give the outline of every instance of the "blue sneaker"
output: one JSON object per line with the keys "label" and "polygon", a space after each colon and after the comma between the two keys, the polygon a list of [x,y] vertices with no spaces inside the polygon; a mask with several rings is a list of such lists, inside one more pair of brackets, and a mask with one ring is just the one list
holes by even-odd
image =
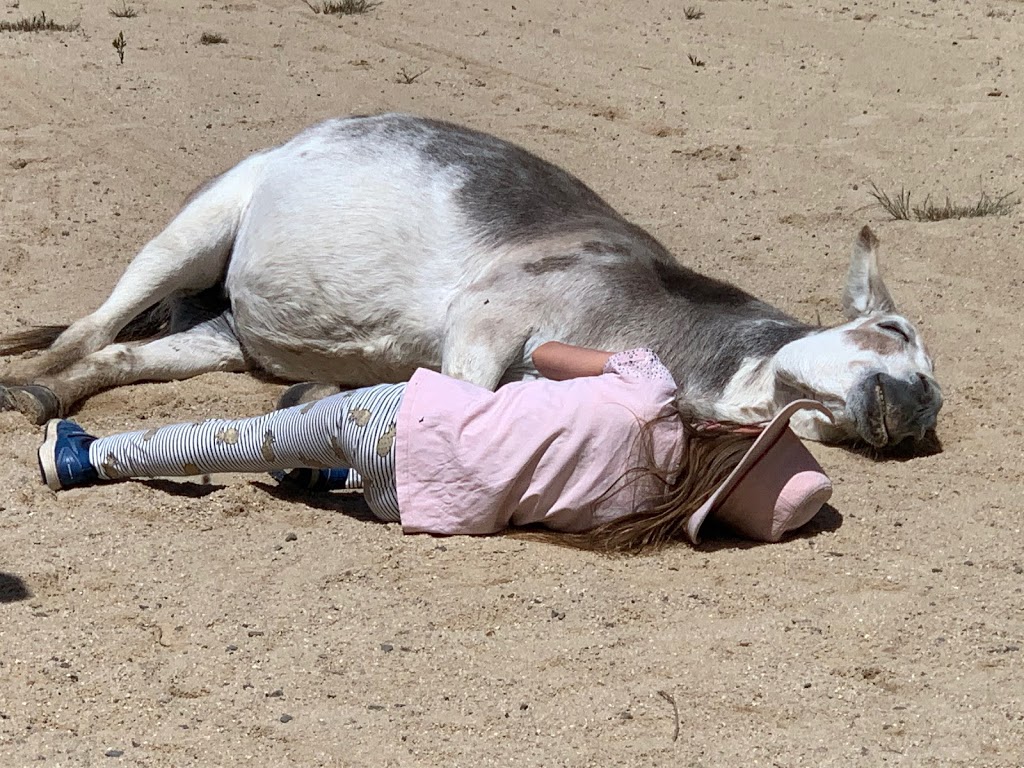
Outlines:
{"label": "blue sneaker", "polygon": [[285,471],[276,471],[270,473],[279,484],[286,487],[307,492],[322,492],[346,489],[350,470],[344,466],[335,468],[321,469],[302,468]]}
{"label": "blue sneaker", "polygon": [[79,425],[72,421],[52,418],[46,425],[44,440],[38,451],[38,459],[42,480],[54,491],[93,483],[99,480],[98,473],[89,461],[89,445],[97,439],[86,433]]}

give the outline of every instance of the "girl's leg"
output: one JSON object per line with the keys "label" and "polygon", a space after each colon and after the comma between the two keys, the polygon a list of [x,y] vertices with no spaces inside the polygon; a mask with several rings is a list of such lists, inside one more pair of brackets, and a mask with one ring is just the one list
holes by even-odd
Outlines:
{"label": "girl's leg", "polygon": [[[373,510],[388,519],[397,519],[397,505],[375,504],[374,498],[394,496],[394,439],[396,418],[405,384],[381,385],[332,396],[316,402],[276,411],[260,417],[176,425],[94,439],[78,430],[79,444],[88,451],[88,462],[102,480],[135,477],[181,476],[225,472],[265,472],[302,467],[326,468],[354,466],[366,483],[367,500]],[[48,476],[44,452],[52,450],[58,456],[63,448],[58,428],[47,428],[47,440],[39,455],[44,477]],[[69,487],[65,482],[50,487]],[[57,422],[77,428],[72,422]],[[373,485],[386,485],[384,491]]]}
{"label": "girl's leg", "polygon": [[386,395],[399,401],[405,385],[385,385],[338,394],[312,403],[272,412],[263,416],[234,420],[211,420],[195,424],[180,424],[97,439],[89,448],[90,461],[103,479],[118,479],[130,477],[183,476],[224,472],[265,472],[301,467],[323,468],[352,466],[348,452],[359,447],[344,439],[351,433],[346,424],[368,421],[371,413],[358,405],[370,394],[382,389],[376,400]]}

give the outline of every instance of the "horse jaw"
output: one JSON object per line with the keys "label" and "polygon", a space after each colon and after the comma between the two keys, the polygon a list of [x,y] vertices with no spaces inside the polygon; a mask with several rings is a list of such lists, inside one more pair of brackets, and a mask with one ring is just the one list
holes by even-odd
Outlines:
{"label": "horse jaw", "polygon": [[771,358],[759,357],[746,357],[721,394],[707,410],[708,418],[745,424],[753,424],[769,421],[774,415],[788,400],[780,399],[780,394],[776,390],[776,375]]}
{"label": "horse jaw", "polygon": [[[713,403],[703,403],[708,407],[702,408],[700,398],[691,398],[691,403],[695,403],[698,413],[709,418],[745,424],[763,423],[769,421],[787,404],[797,399],[816,399],[835,409],[839,404],[833,399],[826,400],[804,387],[796,387],[789,384],[784,376],[780,376],[775,357],[748,357],[743,362],[722,393]],[[790,419],[790,426],[799,437],[820,442],[840,442],[850,436],[837,427],[823,414],[811,411],[799,411]]]}

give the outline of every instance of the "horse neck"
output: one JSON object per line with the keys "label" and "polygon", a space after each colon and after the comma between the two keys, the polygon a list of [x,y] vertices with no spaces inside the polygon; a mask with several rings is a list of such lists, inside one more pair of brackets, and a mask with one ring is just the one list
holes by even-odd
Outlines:
{"label": "horse neck", "polygon": [[786,344],[815,332],[818,328],[801,322],[736,287],[673,264],[655,265],[653,284],[645,286],[638,282],[633,297],[609,308],[605,339],[616,338],[618,348],[645,346],[654,348],[679,384],[680,398],[696,410],[696,415],[707,418],[748,422],[770,418],[786,395],[776,389],[773,358]]}

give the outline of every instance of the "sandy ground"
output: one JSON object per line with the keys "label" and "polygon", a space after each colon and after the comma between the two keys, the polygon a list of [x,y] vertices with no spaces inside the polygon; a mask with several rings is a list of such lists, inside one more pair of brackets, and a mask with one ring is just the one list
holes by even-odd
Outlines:
{"label": "sandy ground", "polygon": [[[837,320],[848,246],[864,222],[880,233],[889,287],[929,341],[946,395],[939,456],[879,463],[841,449],[813,446],[837,484],[832,505],[801,535],[778,545],[748,546],[726,539],[637,559],[610,559],[517,540],[415,537],[347,514],[335,500],[289,498],[257,478],[213,485],[138,483],[52,494],[39,484],[33,459],[39,433],[18,414],[0,414],[0,766],[401,766],[1016,766],[1024,764],[1024,553],[1022,547],[1021,209],[1006,217],[927,223],[890,222],[865,193],[869,184],[967,201],[981,192],[1023,190],[1024,4],[1006,1],[702,2],[703,18],[686,20],[680,2],[386,2],[356,19],[316,16],[299,0],[196,3],[132,0],[137,18],[113,18],[107,4],[4,0],[0,21],[39,12],[82,27],[70,33],[0,35],[0,331],[71,320],[98,305],[139,246],[159,230],[198,182],[323,117],[396,108],[456,120],[515,140],[573,170],[690,264],[736,282],[806,319]],[[166,421],[262,412],[282,387],[239,374],[109,391],[84,403],[77,418],[100,433]],[[110,42],[120,30],[128,41],[122,66]],[[204,31],[227,36],[226,45],[200,45]]]}

